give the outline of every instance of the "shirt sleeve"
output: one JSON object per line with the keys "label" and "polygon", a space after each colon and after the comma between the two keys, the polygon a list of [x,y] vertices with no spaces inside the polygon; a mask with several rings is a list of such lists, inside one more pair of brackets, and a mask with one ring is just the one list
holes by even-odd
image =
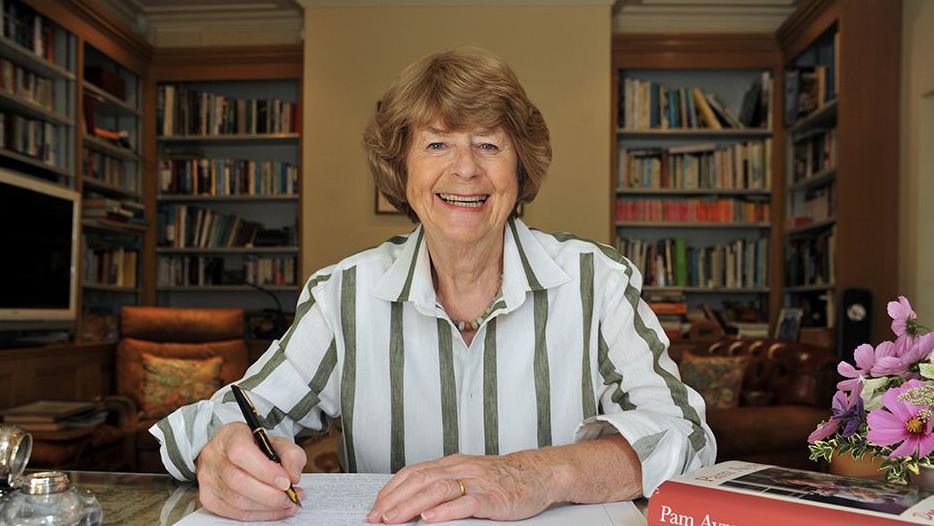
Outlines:
{"label": "shirt sleeve", "polygon": [[[309,280],[299,299],[293,324],[281,339],[275,341],[236,383],[248,391],[263,424],[271,435],[293,438],[304,432],[324,430],[327,420],[325,415],[335,418],[339,415],[339,390],[337,375],[337,351],[335,337],[311,291],[317,283],[328,278],[320,276]],[[195,480],[195,461],[201,450],[224,424],[244,421],[228,384],[208,399],[180,408],[148,429],[159,441],[162,461],[169,473],[179,480]]]}
{"label": "shirt sleeve", "polygon": [[677,366],[669,356],[667,350],[669,342],[655,315],[641,297],[641,275],[629,261],[621,260],[625,270],[616,272],[608,279],[602,317],[598,326],[598,366],[604,385],[600,393],[600,414],[583,421],[576,431],[576,440],[587,440],[615,432],[620,433],[632,446],[641,462],[643,494],[648,497],[660,483],[676,475],[712,464],[716,456],[715,438],[706,423],[704,400],[698,393],[681,382]]}

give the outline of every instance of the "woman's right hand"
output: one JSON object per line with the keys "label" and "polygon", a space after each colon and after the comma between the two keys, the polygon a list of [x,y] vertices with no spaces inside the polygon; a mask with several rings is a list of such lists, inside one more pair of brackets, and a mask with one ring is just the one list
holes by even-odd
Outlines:
{"label": "woman's right hand", "polygon": [[[298,510],[285,493],[290,484],[298,483],[307,457],[304,450],[287,439],[270,437],[272,443],[282,462],[281,466],[267,458],[256,445],[247,424],[237,422],[224,425],[202,450],[195,462],[199,487],[199,498],[203,506],[217,515],[243,521],[262,521],[277,520],[294,515]],[[304,493],[300,488],[296,488],[300,499],[304,498]]]}

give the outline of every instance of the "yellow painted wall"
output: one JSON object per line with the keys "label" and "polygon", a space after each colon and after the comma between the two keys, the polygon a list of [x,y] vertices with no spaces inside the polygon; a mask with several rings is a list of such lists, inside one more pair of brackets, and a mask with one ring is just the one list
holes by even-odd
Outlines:
{"label": "yellow painted wall", "polygon": [[600,241],[609,242],[611,117],[610,42],[611,21],[610,6],[457,6],[305,7],[305,62],[303,134],[303,272],[307,275],[350,254],[373,245],[397,233],[409,231],[413,226],[405,217],[374,214],[374,189],[361,146],[361,133],[378,99],[405,66],[432,52],[462,45],[478,46],[490,50],[510,63],[534,103],[540,108],[551,130],[554,160],[542,190],[535,202],[525,210],[527,223],[548,231],[563,230]]}
{"label": "yellow painted wall", "polygon": [[929,327],[934,323],[934,61],[931,54],[934,47],[934,2],[927,0],[905,0],[903,9],[903,34],[902,57],[900,157],[899,246],[899,290],[910,299],[921,320]]}

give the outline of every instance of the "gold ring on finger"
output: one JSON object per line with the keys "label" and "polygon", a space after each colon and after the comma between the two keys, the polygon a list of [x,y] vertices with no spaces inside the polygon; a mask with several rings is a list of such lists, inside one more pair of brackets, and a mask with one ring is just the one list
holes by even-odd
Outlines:
{"label": "gold ring on finger", "polygon": [[455,479],[455,481],[459,486],[461,493],[462,497],[467,495],[466,487],[464,483],[461,479]]}

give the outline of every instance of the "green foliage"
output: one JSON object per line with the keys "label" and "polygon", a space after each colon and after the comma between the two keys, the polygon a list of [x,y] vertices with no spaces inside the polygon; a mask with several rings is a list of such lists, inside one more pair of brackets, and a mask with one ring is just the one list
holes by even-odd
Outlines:
{"label": "green foliage", "polygon": [[928,457],[917,459],[911,456],[895,457],[888,457],[893,449],[888,447],[866,445],[861,434],[857,433],[847,437],[837,434],[828,439],[809,444],[810,460],[815,461],[823,460],[831,463],[834,454],[844,454],[849,453],[855,460],[860,461],[867,455],[881,458],[880,471],[883,471],[887,482],[904,485],[909,483],[911,475],[917,476],[920,472],[920,466],[934,467],[934,463]]}

